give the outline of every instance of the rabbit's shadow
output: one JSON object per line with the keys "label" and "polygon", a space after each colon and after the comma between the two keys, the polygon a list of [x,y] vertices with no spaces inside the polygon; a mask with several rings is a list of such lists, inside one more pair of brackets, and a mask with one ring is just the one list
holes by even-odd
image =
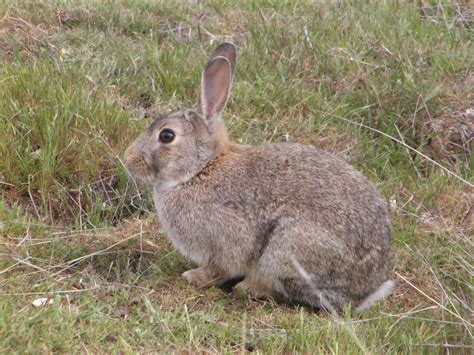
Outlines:
{"label": "rabbit's shadow", "polygon": [[[307,303],[301,302],[289,302],[284,299],[283,296],[279,297],[278,295],[274,295],[273,300],[277,304],[292,310],[297,310],[303,308],[311,313],[320,313],[324,310],[321,308],[317,308],[312,306]],[[232,294],[234,287],[240,282],[244,280],[244,276],[239,276],[225,281],[222,285],[218,286],[218,288],[227,294]]]}
{"label": "rabbit's shadow", "polygon": [[222,284],[217,287],[227,294],[233,293],[232,292],[234,287],[240,282],[244,280],[244,277],[242,276],[238,276],[240,277],[235,277],[227,280]]}

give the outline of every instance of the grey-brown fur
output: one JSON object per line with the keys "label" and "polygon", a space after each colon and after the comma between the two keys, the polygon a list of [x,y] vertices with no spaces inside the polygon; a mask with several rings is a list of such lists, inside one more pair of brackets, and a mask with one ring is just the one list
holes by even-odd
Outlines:
{"label": "grey-brown fur", "polygon": [[[361,174],[336,156],[312,146],[296,144],[270,144],[259,146],[244,146],[229,142],[220,114],[228,98],[235,64],[235,48],[226,42],[216,50],[203,73],[201,94],[196,108],[182,111],[158,118],[127,150],[125,157],[127,165],[132,172],[146,179],[154,188],[154,199],[158,215],[170,239],[181,254],[198,264],[200,268],[184,272],[183,277],[201,287],[222,284],[228,279],[240,276],[245,278],[236,287],[241,291],[259,297],[273,296],[284,301],[305,303],[317,308],[328,304],[339,310],[348,303],[358,305],[387,280],[391,267],[391,228],[387,207],[374,186]],[[177,134],[173,143],[165,144],[158,141],[159,132],[164,128],[171,129]],[[310,283],[302,277],[302,271],[310,275]]]}

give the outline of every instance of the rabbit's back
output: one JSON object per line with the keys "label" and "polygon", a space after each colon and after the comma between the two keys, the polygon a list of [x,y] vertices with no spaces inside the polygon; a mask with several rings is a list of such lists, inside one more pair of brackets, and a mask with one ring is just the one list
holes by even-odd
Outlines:
{"label": "rabbit's back", "polygon": [[372,183],[346,162],[332,154],[309,145],[279,143],[264,145],[256,147],[236,146],[236,151],[232,150],[209,166],[190,182],[189,186],[196,185],[214,191],[207,197],[216,203],[264,220],[273,219],[283,216],[302,216],[322,226],[339,238],[351,242],[355,239],[368,239],[377,244],[389,242],[391,232],[387,206]]}

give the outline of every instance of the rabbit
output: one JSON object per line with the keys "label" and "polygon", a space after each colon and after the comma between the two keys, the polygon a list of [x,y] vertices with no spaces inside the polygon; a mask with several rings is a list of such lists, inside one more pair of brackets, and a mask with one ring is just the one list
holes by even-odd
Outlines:
{"label": "rabbit", "polygon": [[350,304],[354,309],[362,311],[389,294],[395,283],[388,280],[392,259],[391,240],[392,230],[387,206],[375,187],[363,175],[337,156],[311,145],[278,143],[255,146],[235,144],[230,140],[221,114],[229,98],[237,56],[236,47],[230,43],[223,43],[212,54],[202,73],[200,93],[196,105],[192,108],[160,116],[127,148],[124,154],[125,165],[133,176],[140,177],[153,187],[153,197],[159,219],[174,247],[185,257],[200,266],[181,274],[187,281],[199,287],[221,286],[235,277],[242,280],[233,288],[240,294],[258,298],[272,298],[278,301],[306,305],[316,309],[342,310]]}

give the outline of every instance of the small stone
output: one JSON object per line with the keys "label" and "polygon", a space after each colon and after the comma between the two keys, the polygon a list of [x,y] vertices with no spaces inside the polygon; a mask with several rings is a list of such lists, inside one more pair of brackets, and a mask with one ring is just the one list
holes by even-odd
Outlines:
{"label": "small stone", "polygon": [[42,297],[43,298],[39,298],[33,301],[32,303],[34,307],[38,307],[43,306],[50,305],[54,303],[54,301],[52,298]]}
{"label": "small stone", "polygon": [[470,108],[466,110],[466,117],[469,119],[474,120],[474,108]]}
{"label": "small stone", "polygon": [[131,302],[131,305],[134,306],[135,306],[139,305],[140,302],[138,298],[134,298]]}

